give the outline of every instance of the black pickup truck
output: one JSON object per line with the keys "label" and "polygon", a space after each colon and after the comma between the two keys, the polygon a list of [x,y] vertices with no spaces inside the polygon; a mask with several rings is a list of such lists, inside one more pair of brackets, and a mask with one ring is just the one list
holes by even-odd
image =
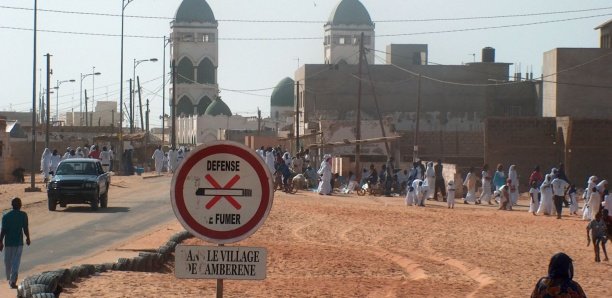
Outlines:
{"label": "black pickup truck", "polygon": [[89,204],[92,210],[97,210],[98,206],[102,208],[106,208],[108,204],[108,192],[111,177],[108,173],[104,171],[99,160],[87,158],[65,159],[59,164],[55,175],[47,185],[48,209],[51,211],[55,211],[58,204],[62,207],[66,207],[67,204]]}

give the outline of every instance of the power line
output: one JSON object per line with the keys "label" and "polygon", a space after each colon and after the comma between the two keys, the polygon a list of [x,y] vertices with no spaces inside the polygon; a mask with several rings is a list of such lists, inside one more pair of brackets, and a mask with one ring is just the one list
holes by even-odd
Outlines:
{"label": "power line", "polygon": [[[578,17],[553,20],[526,23],[478,27],[443,30],[406,33],[388,34],[377,35],[378,38],[383,37],[414,36],[419,35],[451,33],[477,31],[498,29],[530,26],[547,24],[564,22],[594,18],[612,15],[612,13],[608,13],[606,14],[602,14]],[[319,36],[320,37],[230,37],[220,38],[217,40],[232,41],[283,41],[306,40],[320,40],[324,38]],[[120,37],[120,34],[82,32],[72,31],[50,30],[41,29],[37,31],[42,32],[63,34],[92,36],[115,37]],[[139,35],[124,35],[124,37],[132,38],[151,39],[159,39],[163,36]],[[0,29],[18,30],[25,31],[31,31],[34,29],[20,27],[4,26],[0,26]]]}
{"label": "power line", "polygon": [[[594,11],[608,10],[612,9],[612,7],[603,7],[599,8],[594,8],[575,10],[554,11],[520,14],[497,15],[487,16],[475,16],[448,18],[435,18],[413,19],[379,20],[374,20],[373,23],[394,23],[417,22],[450,21],[458,21],[473,20],[492,19],[515,18],[526,17],[552,15],[578,13]],[[324,24],[328,21],[306,20],[273,20],[251,19],[219,19],[218,22],[254,23],[295,23],[318,24]],[[42,9],[38,8],[38,12],[45,12],[65,14],[113,17],[121,17],[120,14],[101,13],[93,12],[72,11],[64,10]],[[145,19],[175,20],[173,17],[157,16],[132,15],[125,15],[124,18]],[[0,8],[6,9],[31,11],[34,9],[27,7],[21,7],[0,5]]]}
{"label": "power line", "polygon": [[553,20],[533,22],[528,23],[514,24],[503,25],[468,28],[446,30],[432,31],[409,33],[387,34],[381,35],[377,35],[377,37],[388,37],[407,36],[422,35],[433,34],[450,33],[463,32],[476,31],[498,29],[529,26],[546,24],[563,22],[594,18],[612,15],[612,12],[607,14],[603,14],[570,18]]}

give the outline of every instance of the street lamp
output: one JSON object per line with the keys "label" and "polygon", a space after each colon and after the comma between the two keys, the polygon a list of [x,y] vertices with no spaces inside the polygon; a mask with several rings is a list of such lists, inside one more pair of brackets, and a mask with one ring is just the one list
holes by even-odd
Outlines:
{"label": "street lamp", "polygon": [[56,116],[56,121],[59,121],[59,88],[61,85],[62,84],[68,82],[75,82],[74,78],[69,80],[57,81],[56,85],[57,86],[53,88],[56,89],[56,113],[55,118]]}
{"label": "street lamp", "polygon": [[124,57],[124,14],[126,7],[134,0],[122,0],[121,17],[121,28],[120,57],[120,99],[120,114],[119,137],[118,135],[119,143],[119,155],[120,171],[118,172],[122,173],[124,169],[123,168],[123,157],[122,159],[123,151],[123,87],[124,79],[123,75]]}
{"label": "street lamp", "polygon": [[[82,93],[83,95],[82,84],[84,79],[89,76],[100,75],[102,74],[99,72],[95,72],[93,73],[85,74],[81,73],[80,78],[80,120],[80,124],[78,125],[83,125],[83,100]],[[86,127],[88,123],[86,121]],[[87,116],[86,119],[87,121]]]}
{"label": "street lamp", "polygon": [[[156,58],[151,58],[149,59],[144,59],[138,60],[134,59],[133,70],[133,86],[136,86],[136,69],[138,65],[144,62],[156,62],[159,60]],[[135,119],[134,114],[135,97],[136,91],[136,87],[134,87],[133,90],[132,97],[133,101],[132,101],[130,106],[131,112],[130,110],[131,120],[131,127],[130,125],[131,131],[129,132],[133,133],[134,123],[133,123]],[[144,131],[142,104],[140,96],[139,97],[139,105],[140,113],[141,127]],[[140,86],[137,87],[140,88]]]}
{"label": "street lamp", "polygon": [[163,62],[162,95],[162,145],[166,144],[165,143],[165,98],[166,92],[165,94],[166,82],[166,68],[165,70],[166,62],[166,47],[169,43],[170,45],[171,40],[165,36],[163,38],[164,42],[163,53]]}
{"label": "street lamp", "polygon": [[37,10],[37,0],[34,0],[33,33],[33,59],[32,82],[32,113],[31,136],[31,160],[30,187],[25,189],[26,192],[37,192],[41,190],[35,186],[35,166],[36,144],[36,87],[37,79],[36,81],[37,57]]}

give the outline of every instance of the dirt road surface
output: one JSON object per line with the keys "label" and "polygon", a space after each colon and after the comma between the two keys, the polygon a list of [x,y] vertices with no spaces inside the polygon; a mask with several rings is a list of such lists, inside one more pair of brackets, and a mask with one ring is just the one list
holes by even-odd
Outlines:
{"label": "dirt road surface", "polygon": [[[586,223],[574,216],[564,216],[562,220],[544,216],[534,216],[526,212],[526,201],[522,198],[518,210],[511,212],[496,210],[496,206],[483,206],[465,205],[460,202],[454,210],[447,209],[443,203],[431,202],[425,208],[404,206],[402,198],[360,197],[349,195],[321,196],[311,193],[301,192],[295,195],[277,194],[270,216],[260,230],[249,238],[234,245],[264,247],[268,249],[267,278],[262,281],[225,281],[224,297],[528,297],[537,280],[546,274],[549,260],[554,253],[564,251],[574,259],[575,277],[590,297],[608,297],[612,288],[612,266],[609,262],[595,263],[592,247],[586,247]],[[82,281],[61,295],[64,297],[215,297],[215,280],[191,280],[177,279],[171,271],[158,273],[108,272]],[[197,239],[190,239],[187,244],[210,245]],[[164,243],[168,238],[158,237],[158,244]],[[154,244],[156,237],[152,235],[148,240]]]}

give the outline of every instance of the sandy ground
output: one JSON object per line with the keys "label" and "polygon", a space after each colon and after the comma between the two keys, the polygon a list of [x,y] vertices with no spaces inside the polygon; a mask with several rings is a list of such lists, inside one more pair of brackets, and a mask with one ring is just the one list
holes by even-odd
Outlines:
{"label": "sandy ground", "polygon": [[[589,297],[608,297],[612,288],[612,266],[610,262],[595,263],[592,247],[586,247],[586,223],[573,216],[564,216],[562,220],[544,216],[534,216],[526,212],[525,199],[521,200],[519,209],[512,212],[498,211],[495,206],[479,206],[458,204],[454,210],[447,209],[443,203],[431,202],[425,208],[404,206],[402,198],[362,197],[347,195],[321,196],[311,193],[301,192],[295,195],[277,194],[271,213],[264,225],[252,237],[233,245],[263,247],[268,249],[267,278],[262,281],[241,281],[225,280],[224,297],[528,297],[536,281],[546,274],[549,259],[555,252],[564,251],[575,260],[575,280],[580,283]],[[63,292],[62,297],[215,297],[215,280],[188,280],[174,278],[173,264],[164,273],[108,272],[82,281]],[[158,246],[168,239],[161,228],[161,233],[153,233],[141,239],[151,246]],[[198,239],[189,239],[187,244],[210,245]],[[181,229],[178,223],[169,223],[167,230]]]}

